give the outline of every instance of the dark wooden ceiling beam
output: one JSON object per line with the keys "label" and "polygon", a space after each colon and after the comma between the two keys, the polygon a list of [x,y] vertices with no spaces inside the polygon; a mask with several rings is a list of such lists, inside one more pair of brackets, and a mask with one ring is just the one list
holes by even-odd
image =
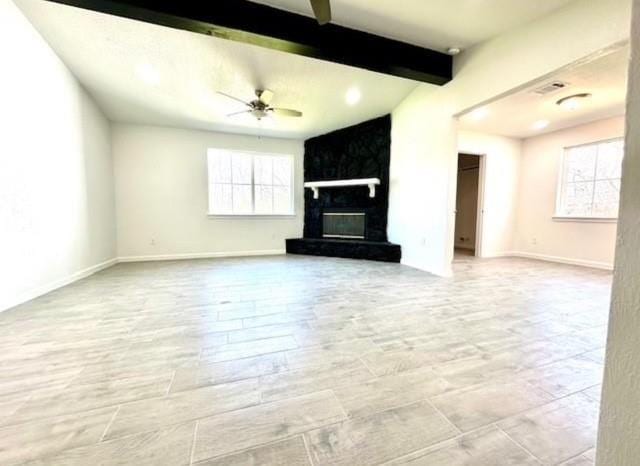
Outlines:
{"label": "dark wooden ceiling beam", "polygon": [[452,57],[443,53],[332,24],[320,26],[314,19],[244,0],[47,0],[59,3],[90,10],[251,44],[391,75],[438,85],[444,84],[452,79]]}

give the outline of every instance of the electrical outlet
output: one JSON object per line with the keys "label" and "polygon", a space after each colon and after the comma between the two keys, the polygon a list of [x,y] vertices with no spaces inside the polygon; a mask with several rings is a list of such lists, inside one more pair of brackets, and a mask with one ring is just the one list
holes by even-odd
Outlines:
{"label": "electrical outlet", "polygon": [[150,246],[155,246],[156,242],[155,244],[155,239],[152,238],[150,241]]}
{"label": "electrical outlet", "polygon": [[538,239],[534,237],[531,241],[532,245],[536,245],[538,244],[537,240]]}

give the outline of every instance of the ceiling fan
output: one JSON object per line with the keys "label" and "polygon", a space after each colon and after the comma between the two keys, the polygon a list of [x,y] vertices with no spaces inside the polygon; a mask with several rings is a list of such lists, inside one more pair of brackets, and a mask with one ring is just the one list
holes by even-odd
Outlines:
{"label": "ceiling fan", "polygon": [[330,0],[310,0],[311,5],[315,16],[319,24],[322,25],[326,24],[330,22],[332,17],[331,10]]}
{"label": "ceiling fan", "polygon": [[249,109],[232,113],[227,115],[228,117],[248,113],[255,117],[257,120],[261,120],[272,113],[280,116],[291,117],[302,117],[303,113],[297,110],[282,108],[271,107],[270,104],[274,96],[273,91],[259,89],[254,92],[257,98],[248,102],[223,92],[218,91],[219,94],[242,103]]}

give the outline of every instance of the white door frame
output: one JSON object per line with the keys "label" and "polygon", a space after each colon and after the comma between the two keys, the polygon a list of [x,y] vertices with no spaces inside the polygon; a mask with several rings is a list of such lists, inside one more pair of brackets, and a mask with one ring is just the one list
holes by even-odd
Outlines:
{"label": "white door frame", "polygon": [[485,186],[486,154],[473,154],[478,155],[479,159],[478,193],[477,206],[476,236],[475,253],[476,257],[483,257],[484,220],[485,208]]}
{"label": "white door frame", "polygon": [[[485,210],[485,195],[486,154],[460,150],[458,153],[458,160],[461,153],[462,154],[477,156],[479,160],[478,189],[477,204],[477,217],[476,224],[475,247],[475,256],[480,258],[483,257],[484,218]],[[455,245],[455,234],[454,236],[454,247]],[[457,188],[456,190],[456,197],[457,195]]]}

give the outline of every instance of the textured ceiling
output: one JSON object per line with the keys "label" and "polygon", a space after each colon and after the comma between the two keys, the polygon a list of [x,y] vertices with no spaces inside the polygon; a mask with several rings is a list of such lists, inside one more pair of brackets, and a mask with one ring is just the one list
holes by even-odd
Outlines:
{"label": "textured ceiling", "polygon": [[[626,97],[629,56],[630,52],[628,45],[595,58],[588,61],[568,68],[501,99],[481,108],[486,115],[483,119],[477,120],[472,112],[460,117],[460,124],[463,129],[475,130],[519,138],[523,138],[554,131],[605,118],[624,114]],[[578,109],[568,111],[555,104],[558,99],[578,93],[591,93],[592,97],[584,101]],[[553,81],[561,81],[568,84],[566,88],[541,96],[533,91]],[[534,123],[543,120],[549,121],[549,126],[541,130],[534,129]]]}
{"label": "textured ceiling", "polygon": [[[294,138],[309,137],[367,120],[390,112],[417,86],[416,82],[248,45],[97,13],[39,0],[15,0],[17,4],[83,85],[92,95],[111,120],[116,121]],[[276,93],[272,105],[302,110],[304,117],[298,119],[275,116],[259,123],[249,115],[227,118],[226,114],[244,109],[242,105],[215,93],[221,91],[249,100],[255,88],[268,88]],[[360,89],[363,98],[356,106],[347,106],[344,95],[353,85]],[[139,69],[145,70],[153,84],[140,79]]]}
{"label": "textured ceiling", "polygon": [[[571,2],[571,0],[331,0],[334,23],[344,26],[443,51],[452,46],[466,48],[495,36],[503,32],[539,18]],[[260,3],[311,16],[312,11],[308,0],[252,0]]]}

